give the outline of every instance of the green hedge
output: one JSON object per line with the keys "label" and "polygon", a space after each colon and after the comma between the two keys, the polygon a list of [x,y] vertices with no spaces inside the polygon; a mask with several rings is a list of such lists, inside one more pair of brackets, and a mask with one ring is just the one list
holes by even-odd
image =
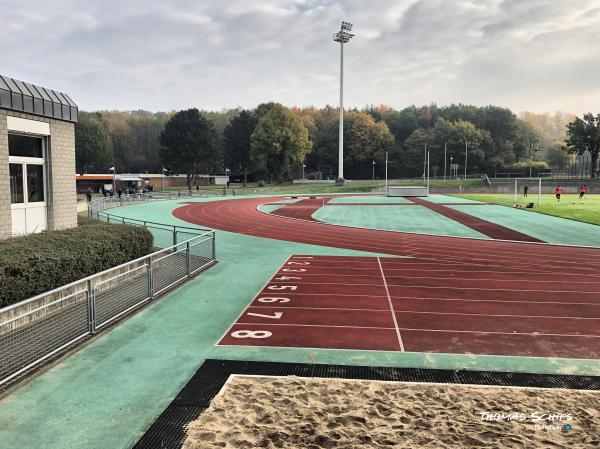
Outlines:
{"label": "green hedge", "polygon": [[153,236],[147,229],[135,226],[90,222],[76,228],[59,231],[53,231],[0,241],[0,308],[15,303],[74,281],[145,255],[152,251]]}

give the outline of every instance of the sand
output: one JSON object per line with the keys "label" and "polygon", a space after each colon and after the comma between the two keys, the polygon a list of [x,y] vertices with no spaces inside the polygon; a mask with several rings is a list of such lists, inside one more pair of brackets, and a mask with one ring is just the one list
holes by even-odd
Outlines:
{"label": "sand", "polygon": [[[253,377],[233,376],[204,413],[190,425],[184,449],[233,448],[299,448],[306,449],[353,448],[567,448],[571,449],[600,447],[600,392],[558,389],[487,387],[477,386],[283,377]],[[562,428],[570,424],[572,430]]]}

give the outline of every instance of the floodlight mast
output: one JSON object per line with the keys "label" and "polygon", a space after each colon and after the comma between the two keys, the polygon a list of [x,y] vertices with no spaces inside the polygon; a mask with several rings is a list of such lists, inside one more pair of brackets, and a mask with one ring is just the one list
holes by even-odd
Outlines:
{"label": "floodlight mast", "polygon": [[340,112],[339,129],[339,143],[338,166],[339,164],[338,173],[338,183],[343,184],[344,180],[343,163],[343,47],[344,43],[348,43],[353,36],[355,35],[350,33],[353,24],[342,20],[340,31],[333,35],[333,40],[340,43],[340,101],[339,108]]}

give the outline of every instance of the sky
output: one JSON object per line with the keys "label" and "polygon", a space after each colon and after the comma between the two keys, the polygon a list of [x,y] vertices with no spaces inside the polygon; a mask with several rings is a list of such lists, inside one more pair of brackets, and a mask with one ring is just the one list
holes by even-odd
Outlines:
{"label": "sky", "polygon": [[106,109],[163,111],[193,107],[209,110],[237,107],[251,108],[265,101],[277,101],[288,106],[339,105],[340,44],[331,37],[339,29],[341,20],[353,22],[355,36],[344,48],[344,106],[349,107],[384,104],[400,109],[410,105],[464,103],[479,105],[496,104],[517,111],[549,112],[564,111],[579,114],[600,111],[600,0],[346,0],[161,0],[0,0],[0,74],[67,92],[84,111]]}

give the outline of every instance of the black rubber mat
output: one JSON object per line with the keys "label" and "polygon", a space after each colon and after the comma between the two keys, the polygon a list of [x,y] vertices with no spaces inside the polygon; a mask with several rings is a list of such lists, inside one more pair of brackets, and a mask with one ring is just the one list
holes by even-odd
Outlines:
{"label": "black rubber mat", "polygon": [[527,373],[513,373],[486,371],[452,370],[334,365],[222,360],[206,360],[190,380],[134,447],[134,449],[180,449],[186,437],[188,424],[199,416],[209,405],[211,401],[232,374],[283,376],[292,375],[304,377],[311,377],[441,383],[529,387],[558,388],[593,390],[600,390],[600,377],[593,376],[559,375]]}

